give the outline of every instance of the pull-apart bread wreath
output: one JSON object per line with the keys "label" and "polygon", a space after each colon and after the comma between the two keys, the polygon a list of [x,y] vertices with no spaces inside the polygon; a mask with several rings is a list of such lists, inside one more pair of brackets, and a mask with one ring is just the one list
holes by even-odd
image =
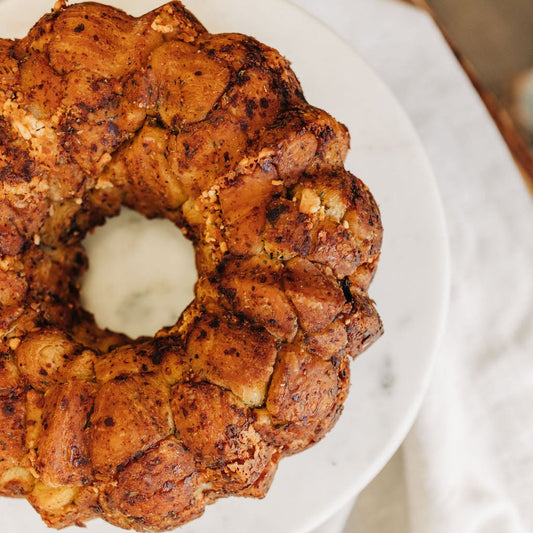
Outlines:
{"label": "pull-apart bread wreath", "polygon": [[[49,526],[59,528],[100,517],[120,527],[146,531],[170,530],[200,515],[208,504],[225,495],[264,497],[281,457],[303,450],[322,438],[339,417],[349,384],[349,361],[381,335],[381,321],[367,292],[379,259],[382,232],[378,208],[367,187],[342,166],[349,146],[348,130],[325,112],[309,105],[289,64],[277,51],[241,34],[211,34],[177,1],[137,18],[109,6],[89,2],[67,6],[61,1],[21,39],[0,42],[0,495],[26,497]],[[93,316],[80,306],[78,279],[88,264],[81,241],[89,230],[116,214],[123,204],[149,217],[164,217],[175,223],[194,244],[199,277],[193,301],[174,325],[137,340],[96,327]]]}

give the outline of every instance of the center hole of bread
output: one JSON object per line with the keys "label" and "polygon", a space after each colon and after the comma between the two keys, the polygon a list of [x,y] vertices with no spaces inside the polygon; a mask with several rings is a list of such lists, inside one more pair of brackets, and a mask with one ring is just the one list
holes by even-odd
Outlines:
{"label": "center hole of bread", "polygon": [[82,278],[81,300],[84,307],[94,314],[98,326],[126,334],[134,338],[144,335],[153,336],[161,327],[173,325],[194,296],[193,288],[197,278],[193,246],[169,220],[148,220],[136,212],[123,208],[119,216],[108,220],[104,226],[96,228],[84,241],[89,260],[89,268]]}

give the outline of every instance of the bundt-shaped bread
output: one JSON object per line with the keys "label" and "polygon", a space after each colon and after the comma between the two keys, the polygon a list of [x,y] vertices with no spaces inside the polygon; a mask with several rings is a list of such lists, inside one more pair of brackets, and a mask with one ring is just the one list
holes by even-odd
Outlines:
{"label": "bundt-shaped bread", "polygon": [[[349,144],[348,130],[326,113],[307,104],[290,65],[279,53],[250,37],[237,34],[211,34],[177,1],[137,18],[109,6],[86,2],[68,7],[60,2],[21,40],[0,40],[0,495],[25,496],[49,525],[58,528],[100,517],[120,527],[151,531],[169,530],[201,514],[206,504],[226,495],[263,497],[281,457],[303,450],[324,436],[339,416],[349,383],[349,362],[381,334],[381,322],[367,293],[381,250],[381,225],[378,209],[367,187],[342,166]],[[150,217],[164,217],[175,223],[194,244],[199,278],[194,299],[175,325],[159,330],[153,338],[132,339],[97,327],[93,317],[80,306],[78,280],[87,265],[81,241],[89,230],[119,212],[121,204]]]}

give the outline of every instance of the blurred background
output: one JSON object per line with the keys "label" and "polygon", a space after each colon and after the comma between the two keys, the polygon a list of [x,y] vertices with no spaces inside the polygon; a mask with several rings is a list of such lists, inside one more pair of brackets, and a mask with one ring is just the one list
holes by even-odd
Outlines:
{"label": "blurred background", "polygon": [[533,0],[407,0],[411,3],[428,10],[436,20],[493,115],[533,191]]}

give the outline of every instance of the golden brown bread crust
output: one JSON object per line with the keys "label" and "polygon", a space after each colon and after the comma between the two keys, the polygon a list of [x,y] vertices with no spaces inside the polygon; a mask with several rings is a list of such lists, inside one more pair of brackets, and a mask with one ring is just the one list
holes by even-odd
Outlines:
{"label": "golden brown bread crust", "polygon": [[[307,104],[289,63],[276,52],[252,38],[236,34],[212,35],[176,1],[136,19],[114,8],[89,2],[66,7],[59,2],[22,40],[0,40],[0,495],[26,496],[50,526],[60,528],[99,516],[121,527],[150,531],[169,530],[201,514],[206,505],[225,495],[265,496],[281,457],[301,451],[323,437],[339,417],[349,384],[349,360],[380,336],[381,322],[367,291],[379,259],[382,232],[378,206],[363,183],[343,168],[350,140],[346,128],[324,112]],[[175,325],[160,330],[154,338],[132,339],[97,327],[92,316],[80,307],[78,278],[87,266],[81,240],[91,228],[118,212],[123,204],[151,217],[167,217],[180,227],[195,245],[199,277],[194,300]]]}

